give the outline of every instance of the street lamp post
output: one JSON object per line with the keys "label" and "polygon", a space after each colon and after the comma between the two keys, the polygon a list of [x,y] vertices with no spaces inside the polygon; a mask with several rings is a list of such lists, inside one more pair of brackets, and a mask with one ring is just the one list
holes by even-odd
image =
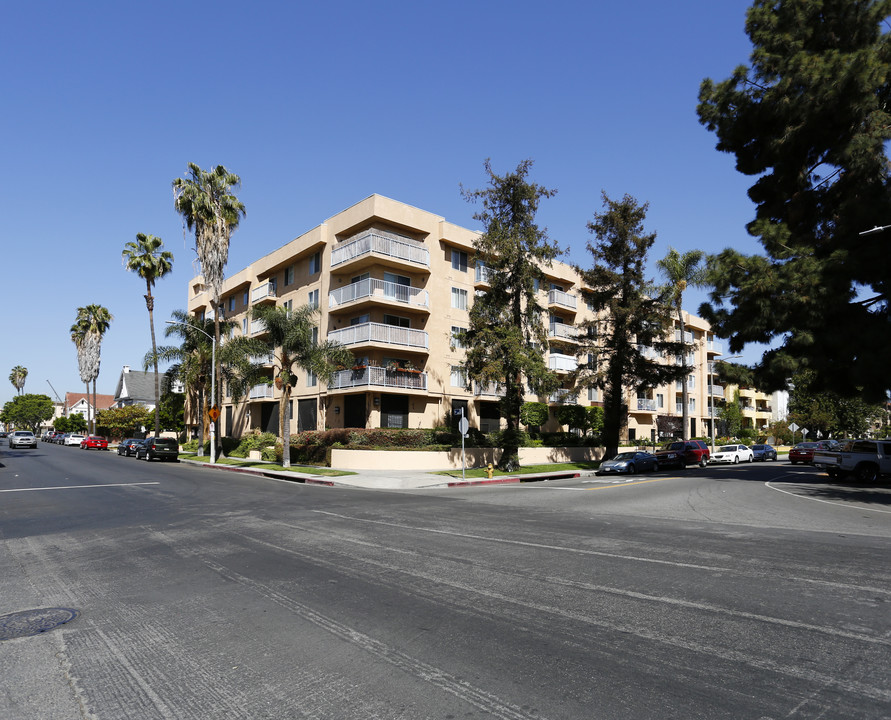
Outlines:
{"label": "street lamp post", "polygon": [[[711,452],[715,453],[715,429],[716,419],[714,411],[714,397],[712,391],[713,382],[712,384],[714,372],[710,370],[709,375],[709,381],[708,390],[710,410],[710,418]],[[739,355],[735,355],[717,360],[711,362],[713,367],[715,362],[725,362],[732,359],[737,359],[743,356]]]}
{"label": "street lamp post", "polygon": [[[203,334],[211,340],[212,346],[212,360],[211,383],[211,403],[215,397],[215,357],[216,341],[214,337],[205,331],[192,325],[185,323],[174,321],[166,321],[167,324],[182,325]],[[215,464],[216,457],[215,428],[215,421],[211,420],[210,427],[210,463]]]}

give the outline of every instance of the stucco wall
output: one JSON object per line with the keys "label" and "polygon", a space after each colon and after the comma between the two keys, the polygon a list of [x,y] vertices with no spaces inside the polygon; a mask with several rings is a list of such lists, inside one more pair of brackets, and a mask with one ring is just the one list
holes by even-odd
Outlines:
{"label": "stucco wall", "polygon": [[[380,469],[431,471],[460,469],[462,465],[461,450],[457,448],[447,451],[368,451],[333,448],[331,452],[331,464],[334,468],[347,470]],[[565,462],[580,462],[600,459],[603,454],[603,448],[580,447],[556,448],[537,447],[539,448],[519,448],[520,464],[525,465]],[[465,450],[467,468],[482,467],[490,462],[496,463],[500,457],[501,449],[485,448],[474,448]]]}

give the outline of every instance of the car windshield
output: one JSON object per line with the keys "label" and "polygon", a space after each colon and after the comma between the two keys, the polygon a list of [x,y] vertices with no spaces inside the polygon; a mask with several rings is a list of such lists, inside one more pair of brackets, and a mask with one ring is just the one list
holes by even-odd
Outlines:
{"label": "car windshield", "polygon": [[752,448],[754,450],[762,450],[766,448],[766,446],[764,445],[753,445]]}
{"label": "car windshield", "polygon": [[727,445],[725,446],[721,446],[719,449],[720,452],[733,452],[737,450],[737,446],[735,445]]}
{"label": "car windshield", "polygon": [[674,442],[676,443],[671,443],[665,446],[663,449],[668,450],[682,450],[685,448],[685,444],[682,442]]}
{"label": "car windshield", "polygon": [[798,449],[813,449],[817,447],[817,444],[812,442],[808,442],[804,443],[800,443],[795,447]]}
{"label": "car windshield", "polygon": [[619,461],[629,460],[634,459],[635,453],[631,452],[624,452],[616,455],[613,459]]}

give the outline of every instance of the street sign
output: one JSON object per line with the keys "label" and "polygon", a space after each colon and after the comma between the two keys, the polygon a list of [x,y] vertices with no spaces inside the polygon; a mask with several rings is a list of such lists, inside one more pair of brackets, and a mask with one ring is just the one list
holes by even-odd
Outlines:
{"label": "street sign", "polygon": [[793,433],[799,430],[799,426],[794,422],[788,426],[789,428]]}
{"label": "street sign", "polygon": [[212,422],[216,422],[219,419],[220,413],[218,406],[214,405],[208,412],[208,416]]}
{"label": "street sign", "polygon": [[469,427],[469,423],[466,417],[461,417],[458,424],[458,428],[463,437],[466,437]]}

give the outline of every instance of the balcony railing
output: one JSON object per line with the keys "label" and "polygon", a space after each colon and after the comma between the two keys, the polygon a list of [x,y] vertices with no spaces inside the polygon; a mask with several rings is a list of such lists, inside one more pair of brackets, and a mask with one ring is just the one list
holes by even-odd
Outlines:
{"label": "balcony railing", "polygon": [[636,398],[637,410],[640,411],[655,412],[657,408],[655,399],[651,399],[638,397]]}
{"label": "balcony railing", "polygon": [[269,365],[273,363],[273,356],[274,355],[270,354],[263,355],[251,356],[249,358],[250,363],[256,365]]}
{"label": "balcony railing", "polygon": [[570,340],[575,340],[576,333],[576,329],[574,325],[562,323],[552,323],[549,324],[549,337],[554,338]]}
{"label": "balcony railing", "polygon": [[351,261],[361,256],[373,253],[390,257],[429,267],[430,262],[429,251],[422,243],[378,230],[370,230],[337,246],[332,250],[331,259],[332,267]]}
{"label": "balcony railing", "polygon": [[638,350],[645,359],[655,360],[659,358],[659,354],[653,347],[645,345],[638,345],[637,348]]}
{"label": "balcony railing", "polygon": [[[692,392],[696,390],[696,385],[695,381],[688,380],[686,383],[688,392]],[[675,390],[681,392],[684,388],[684,381],[678,379],[675,383]]]}
{"label": "balcony railing", "polygon": [[270,282],[267,282],[251,290],[251,304],[256,303],[268,298],[272,299],[276,298],[276,285]]}
{"label": "balcony railing", "polygon": [[250,326],[250,334],[255,335],[263,333],[267,331],[266,325],[262,321],[258,320],[252,320]]}
{"label": "balcony railing", "polygon": [[577,300],[576,296],[556,289],[549,290],[548,301],[549,305],[558,305],[575,310],[577,306]]}
{"label": "balcony railing", "polygon": [[252,387],[249,396],[251,400],[264,399],[273,398],[273,389],[272,385],[260,384]]}
{"label": "balcony railing", "polygon": [[[676,409],[675,407],[676,414],[681,415],[683,414],[683,403],[676,403]],[[688,406],[688,411],[691,415],[696,413],[695,404],[691,402]]]}
{"label": "balcony railing", "polygon": [[553,392],[549,397],[549,402],[561,404],[566,403],[575,403],[577,400],[578,391],[576,390],[562,388]]}
{"label": "balcony railing", "polygon": [[382,367],[370,366],[356,370],[346,370],[336,372],[329,385],[329,389],[340,389],[371,386],[399,389],[427,390],[427,373],[407,370],[392,371]]}
{"label": "balcony railing", "polygon": [[372,297],[403,303],[418,307],[429,307],[429,293],[422,289],[376,279],[368,278],[334,290],[329,293],[329,310],[360,299]]}
{"label": "balcony railing", "polygon": [[475,382],[473,384],[473,395],[481,397],[505,397],[505,390],[499,385],[495,383],[490,383],[484,386],[479,383]]}
{"label": "balcony railing", "polygon": [[723,354],[723,343],[718,341],[710,340],[707,343],[707,352],[718,354]]}
{"label": "balcony railing", "polygon": [[680,330],[675,330],[675,342],[693,343],[693,339],[694,340],[692,331],[685,331],[682,339]]}
{"label": "balcony railing", "polygon": [[428,333],[425,331],[380,323],[373,323],[369,322],[355,325],[328,332],[328,339],[346,346],[370,342],[428,349]]}
{"label": "balcony railing", "polygon": [[710,384],[708,387],[708,393],[713,396],[720,397],[724,397],[724,386]]}
{"label": "balcony railing", "polygon": [[550,370],[561,372],[571,372],[576,370],[578,366],[577,358],[571,356],[552,353],[549,357],[548,362]]}
{"label": "balcony railing", "polygon": [[[686,366],[689,368],[695,365],[695,357],[693,353],[686,354]],[[674,357],[675,364],[680,366],[684,364],[684,356],[679,355]]]}
{"label": "balcony railing", "polygon": [[482,284],[491,284],[491,279],[494,274],[493,270],[485,265],[477,264],[475,267],[475,282]]}

